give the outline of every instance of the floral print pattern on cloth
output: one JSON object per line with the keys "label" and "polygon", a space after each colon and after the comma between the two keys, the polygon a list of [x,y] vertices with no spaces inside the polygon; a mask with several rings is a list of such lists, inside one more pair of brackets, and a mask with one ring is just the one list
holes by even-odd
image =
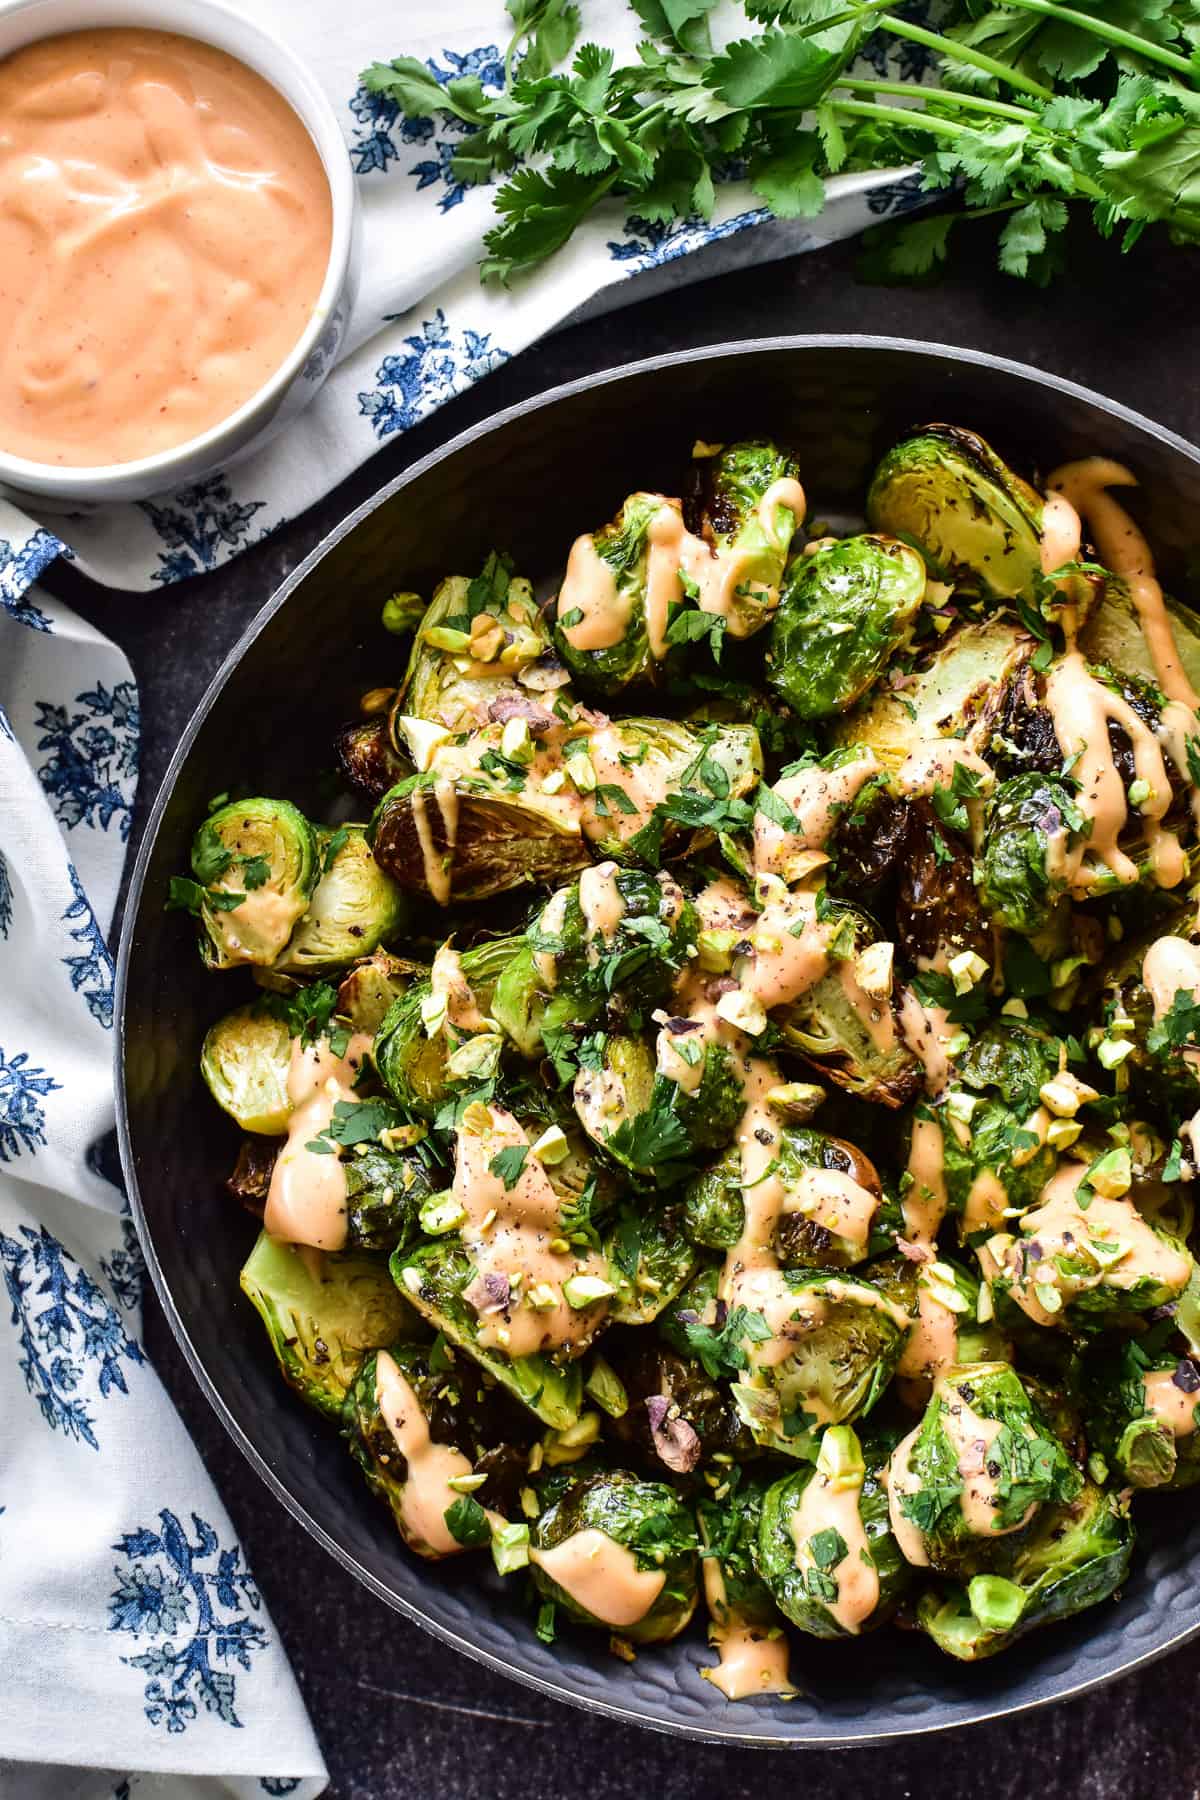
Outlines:
{"label": "floral print pattern on cloth", "polygon": [[[139,695],[124,656],[39,587],[21,589],[58,542],[21,526],[0,502],[0,1067],[0,1615],[0,1760],[13,1791],[24,1791],[22,1769],[54,1761],[126,1772],[115,1792],[131,1796],[179,1769],[208,1771],[187,1781],[187,1794],[250,1795],[281,1766],[299,1769],[287,1791],[314,1800],[325,1784],[322,1763],[282,1649],[217,1495],[151,1367],[141,1341],[141,1256],[131,1220],[96,1148],[112,1127],[113,962],[107,937],[136,799]],[[190,525],[189,555],[242,528],[221,492],[208,488],[205,504],[221,518]],[[30,1791],[51,1792],[53,1778],[30,1772]]]}
{"label": "floral print pattern on cloth", "polygon": [[508,359],[509,352],[492,345],[490,337],[468,330],[460,333],[451,329],[440,307],[432,319],[425,321],[418,332],[404,339],[404,353],[388,355],[375,371],[376,388],[358,394],[360,409],[380,439],[408,428],[441,403]]}

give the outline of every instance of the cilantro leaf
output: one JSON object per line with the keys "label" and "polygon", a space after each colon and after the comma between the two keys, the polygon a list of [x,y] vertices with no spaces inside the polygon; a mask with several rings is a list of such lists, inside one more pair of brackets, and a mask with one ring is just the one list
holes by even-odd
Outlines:
{"label": "cilantro leaf", "polygon": [[512,1190],[520,1180],[529,1151],[528,1144],[505,1146],[493,1156],[489,1163],[489,1171],[502,1181],[506,1190]]}
{"label": "cilantro leaf", "polygon": [[1200,1045],[1200,1002],[1188,990],[1180,988],[1176,992],[1170,1008],[1164,1016],[1150,1027],[1146,1039],[1147,1048],[1153,1055],[1169,1055],[1172,1051]]}
{"label": "cilantro leaf", "polygon": [[485,1510],[472,1495],[464,1495],[453,1502],[444,1512],[444,1520],[448,1530],[460,1545],[471,1548],[487,1545],[492,1534]]}
{"label": "cilantro leaf", "polygon": [[763,1314],[740,1305],[731,1310],[721,1327],[705,1325],[695,1318],[679,1315],[688,1344],[711,1379],[730,1378],[748,1366],[749,1359],[745,1346],[746,1341],[760,1343],[768,1341],[772,1334]]}

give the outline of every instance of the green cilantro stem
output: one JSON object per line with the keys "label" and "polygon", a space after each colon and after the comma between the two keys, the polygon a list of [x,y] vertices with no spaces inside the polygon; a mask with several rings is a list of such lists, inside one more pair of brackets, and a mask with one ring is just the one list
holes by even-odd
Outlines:
{"label": "green cilantro stem", "polygon": [[[1053,91],[1015,69],[977,50],[890,14],[882,14],[878,23],[893,34],[932,49],[958,62],[969,63],[1008,86],[1045,101],[1054,99]],[[1015,5],[1032,4],[1034,0],[1012,0]]]}
{"label": "green cilantro stem", "polygon": [[[1073,8],[1057,4],[1055,0],[1005,0],[1005,4],[1074,26],[1147,59],[1168,67],[1195,81],[1197,70],[1192,61],[1166,48],[1106,21],[1102,14],[1084,13]],[[961,60],[967,60],[956,47],[954,54]],[[896,30],[896,23],[892,20],[890,28]],[[1043,91],[1044,98],[1052,97]]]}
{"label": "green cilantro stem", "polygon": [[831,102],[837,113],[849,116],[880,121],[901,129],[925,130],[938,135],[957,137],[972,129],[968,124],[925,113],[919,109],[898,107],[835,98]]}
{"label": "green cilantro stem", "polygon": [[[982,112],[1036,126],[1039,117],[1033,110],[952,90],[923,85],[918,91],[922,100]],[[847,89],[863,93],[890,94],[910,98],[914,93],[913,83],[869,79],[841,78],[834,84],[836,89]]]}

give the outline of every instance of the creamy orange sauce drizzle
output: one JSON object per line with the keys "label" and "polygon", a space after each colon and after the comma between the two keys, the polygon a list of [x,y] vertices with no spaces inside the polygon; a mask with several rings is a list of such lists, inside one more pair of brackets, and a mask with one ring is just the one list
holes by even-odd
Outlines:
{"label": "creamy orange sauce drizzle", "polygon": [[978,1230],[994,1226],[1001,1220],[1008,1203],[1007,1191],[994,1170],[984,1169],[975,1176],[969,1189],[963,1213],[963,1232],[969,1235]]}
{"label": "creamy orange sauce drizzle", "polygon": [[464,973],[459,955],[449,943],[440,947],[435,955],[430,974],[431,994],[444,1000],[446,1009],[446,1022],[457,1033],[467,1035],[492,1029],[491,1023],[480,1011],[473,991]]}
{"label": "creamy orange sauce drizzle", "polygon": [[754,822],[754,864],[756,872],[776,874],[787,880],[803,879],[816,866],[811,853],[823,851],[840,813],[848,807],[880,766],[873,753],[868,751],[832,770],[815,766],[777,781],[773,792],[796,817],[795,830],[787,830],[758,810]]}
{"label": "creamy orange sauce drizzle", "polygon": [[[229,911],[214,915],[225,959],[230,963],[271,961],[287,943],[295,927],[309,906],[306,897],[295,892],[283,894],[269,884],[247,892],[239,905]],[[237,886],[239,871],[235,866],[217,885],[221,891],[242,891]]]}
{"label": "creamy orange sauce drizzle", "polygon": [[273,1167],[264,1216],[264,1227],[274,1238],[333,1252],[344,1247],[347,1232],[345,1171],[338,1154],[320,1154],[307,1148],[331,1123],[336,1103],[356,1100],[353,1083],[373,1041],[368,1034],[354,1034],[344,1057],[336,1058],[326,1039],[306,1046],[298,1039],[293,1043],[286,1091],[292,1106],[286,1141]]}
{"label": "creamy orange sauce drizzle", "polygon": [[1062,491],[1052,491],[1044,497],[1042,530],[1041,565],[1043,574],[1051,574],[1056,570],[1079,559],[1081,543],[1081,522],[1076,508]]}
{"label": "creamy orange sauce drizzle", "polygon": [[838,1532],[846,1546],[846,1556],[826,1571],[837,1583],[836,1599],[822,1602],[843,1631],[856,1636],[879,1604],[880,1584],[860,1510],[863,1475],[852,1481],[847,1474],[831,1480],[819,1468],[814,1471],[789,1522],[797,1569],[806,1570],[816,1566],[809,1544],[816,1533],[831,1529]]}
{"label": "creamy orange sauce drizzle", "polygon": [[[539,931],[547,938],[559,939],[563,931],[570,890],[563,887],[555,893],[542,911],[539,921]],[[557,960],[554,951],[538,950],[533,953],[533,963],[542,986],[552,992],[557,984]]]}
{"label": "creamy orange sauce drizzle", "polygon": [[1176,1385],[1172,1371],[1154,1371],[1143,1377],[1146,1407],[1159,1422],[1166,1426],[1177,1439],[1189,1436],[1196,1430],[1195,1412],[1200,1393],[1185,1391]]}
{"label": "creamy orange sauce drizzle", "polygon": [[[1021,1236],[1009,1243],[1004,1237],[990,1239],[978,1252],[985,1279],[992,1280],[1003,1271],[1010,1282],[1009,1296],[1036,1323],[1053,1327],[1062,1316],[1044,1305],[1036,1293],[1037,1286],[1054,1288],[1064,1306],[1077,1294],[1103,1284],[1120,1289],[1132,1289],[1141,1279],[1150,1278],[1176,1291],[1184,1288],[1191,1270],[1191,1257],[1160,1238],[1127,1199],[1112,1199],[1093,1193],[1085,1211],[1078,1202],[1077,1191],[1087,1172],[1085,1163],[1065,1162],[1042,1190],[1040,1206],[1021,1218]],[[1077,1259],[1092,1239],[1110,1253],[1119,1246],[1123,1253],[1091,1271],[1064,1273],[1057,1259]],[[1029,1261],[1024,1246],[1035,1240],[1042,1253],[1037,1261]]]}
{"label": "creamy orange sauce drizzle", "polygon": [[1147,541],[1126,510],[1107,490],[1113,487],[1136,487],[1136,478],[1126,466],[1107,458],[1091,457],[1061,466],[1050,475],[1050,490],[1064,496],[1087,523],[1101,562],[1125,581],[1135,605],[1160,686],[1167,698],[1195,712],[1200,701],[1181,664],[1166,608],[1162,589],[1155,576],[1153,556]]}
{"label": "creamy orange sauce drizzle", "polygon": [[894,1538],[905,1560],[915,1567],[929,1567],[929,1558],[921,1531],[902,1509],[904,1496],[920,1492],[921,1478],[911,1469],[911,1456],[921,1429],[920,1421],[897,1445],[888,1463],[887,1480],[889,1499],[889,1520]]}
{"label": "creamy orange sauce drizzle", "polygon": [[923,1274],[918,1280],[916,1317],[897,1366],[897,1375],[904,1380],[919,1383],[931,1382],[957,1361],[958,1317],[937,1295]]}
{"label": "creamy orange sauce drizzle", "polygon": [[783,1213],[800,1213],[834,1235],[864,1249],[879,1202],[877,1196],[842,1171],[812,1168],[803,1170],[798,1178],[788,1184],[781,1209]]}
{"label": "creamy orange sauce drizzle", "polygon": [[932,1245],[948,1208],[948,1198],[944,1176],[944,1143],[941,1125],[936,1119],[914,1116],[907,1168],[913,1182],[902,1199],[902,1209],[907,1237],[917,1244]]}
{"label": "creamy orange sauce drizzle", "polygon": [[[1177,993],[1182,992],[1193,1000],[1200,1000],[1200,947],[1178,937],[1169,935],[1157,939],[1148,949],[1143,960],[1142,979],[1151,996],[1155,1021],[1161,1021],[1172,1009]],[[1190,1046],[1182,1054],[1194,1076],[1200,1079],[1200,1050]]]}
{"label": "creamy orange sauce drizzle", "polygon": [[900,1034],[904,1043],[921,1064],[924,1074],[926,1092],[932,1097],[939,1096],[949,1084],[953,1073],[950,1050],[963,1037],[960,1028],[949,1023],[948,1009],[923,1003],[913,989],[905,988],[901,994],[898,1009]]}
{"label": "creamy orange sauce drizzle", "polygon": [[[997,1523],[999,1477],[989,1473],[988,1451],[1003,1427],[1001,1421],[986,1419],[973,1410],[953,1385],[940,1378],[934,1388],[934,1401],[939,1407],[939,1423],[954,1449],[961,1486],[958,1503],[966,1530],[977,1536],[1005,1536],[1023,1528],[1037,1508],[1033,1502],[1019,1521],[1003,1527]],[[923,1420],[897,1445],[888,1466],[889,1516],[893,1534],[904,1558],[916,1567],[928,1566],[929,1559],[922,1532],[902,1510],[903,1497],[921,1491],[920,1477],[911,1468],[911,1456],[923,1424]]]}
{"label": "creamy orange sauce drizzle", "polygon": [[[740,616],[737,590],[748,582],[748,572],[762,556],[763,543],[716,549],[686,530],[679,501],[662,496],[637,495],[636,501],[658,500],[648,525],[641,602],[649,652],[654,661],[666,657],[670,605],[685,598],[681,573],[697,585],[700,610],[725,617],[731,637],[747,636],[778,601],[778,589],[750,580],[750,592],[762,609],[762,618]],[[615,571],[588,534],[576,540],[569,555],[557,603],[558,618],[566,640],[576,652],[599,651],[616,646],[626,634],[637,601],[635,577],[620,585]],[[796,480],[784,477],[769,486],[757,506],[757,525],[766,546],[782,556],[807,507],[803,489]]]}
{"label": "creamy orange sauce drizzle", "polygon": [[[615,862],[606,861],[583,871],[579,879],[579,901],[589,939],[599,938],[607,945],[611,945],[625,912],[625,904],[617,884],[618,868]],[[594,962],[600,960],[595,945],[589,946],[589,960]]]}
{"label": "creamy orange sauce drizzle", "polygon": [[332,231],[331,196],[320,158],[299,117],[267,81],[227,53],[184,36],[140,28],[76,31],[32,44],[0,62],[0,445],[19,456],[58,466],[96,466],[138,459],[193,439],[236,411],[281,367],[312,317],[328,265]]}
{"label": "creamy orange sauce drizzle", "polygon": [[508,1285],[509,1298],[499,1294],[480,1313],[479,1344],[500,1349],[514,1358],[540,1351],[560,1351],[577,1356],[587,1347],[606,1314],[607,1304],[603,1299],[585,1308],[571,1308],[563,1293],[563,1283],[574,1274],[607,1277],[607,1262],[594,1251],[552,1250],[551,1242],[560,1242],[560,1201],[545,1169],[536,1156],[528,1153],[516,1183],[509,1189],[490,1165],[501,1150],[529,1145],[529,1139],[515,1117],[494,1105],[483,1128],[468,1115],[458,1127],[452,1192],[466,1215],[461,1231],[462,1240],[475,1265],[479,1282],[495,1276]]}
{"label": "creamy orange sauce drizzle", "polygon": [[620,1630],[640,1622],[653,1607],[664,1585],[666,1576],[662,1570],[639,1570],[633,1552],[594,1527],[575,1532],[550,1549],[530,1549],[530,1561],[536,1564],[580,1606],[604,1623]]}
{"label": "creamy orange sauce drizzle", "polygon": [[705,1557],[701,1565],[705,1597],[710,1617],[709,1642],[718,1652],[718,1666],[701,1669],[701,1675],[731,1701],[773,1693],[787,1695],[795,1693],[789,1678],[789,1642],[782,1628],[757,1625],[729,1607],[723,1573],[717,1557]]}
{"label": "creamy orange sauce drizzle", "polygon": [[473,1473],[470,1459],[454,1448],[434,1442],[416,1393],[390,1354],[381,1350],[376,1357],[376,1404],[408,1468],[400,1489],[400,1521],[407,1542],[421,1554],[451,1555],[464,1549],[445,1524],[445,1513],[461,1496],[448,1482]]}

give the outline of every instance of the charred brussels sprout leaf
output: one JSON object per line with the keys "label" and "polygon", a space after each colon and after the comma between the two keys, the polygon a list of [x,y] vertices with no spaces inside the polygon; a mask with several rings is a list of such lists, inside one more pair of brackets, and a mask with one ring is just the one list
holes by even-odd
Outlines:
{"label": "charred brussels sprout leaf", "polygon": [[888,1496],[880,1461],[869,1468],[855,1432],[847,1426],[833,1426],[823,1435],[815,1466],[785,1476],[768,1490],[762,1507],[757,1565],[780,1612],[803,1632],[822,1639],[852,1636],[881,1624],[894,1613],[911,1576],[890,1529]]}
{"label": "charred brussels sprout leaf", "polygon": [[577,1482],[537,1520],[531,1559],[534,1581],[540,1593],[555,1601],[570,1619],[611,1632],[614,1624],[591,1613],[555,1575],[555,1568],[567,1579],[568,1572],[553,1552],[572,1538],[585,1532],[598,1534],[631,1555],[647,1609],[637,1619],[620,1621],[621,1634],[637,1644],[661,1643],[679,1635],[691,1618],[698,1598],[697,1539],[692,1515],[671,1488],[617,1471]]}
{"label": "charred brussels sprout leaf", "polygon": [[[287,801],[257,797],[222,806],[212,813],[194,834],[191,857],[194,884],[184,884],[187,904],[197,911],[203,929],[202,954],[209,967],[223,969],[245,964],[270,966],[281,956],[305,911],[320,871],[314,830],[300,812]],[[177,904],[185,901],[178,882],[172,891]]]}
{"label": "charred brussels sprout leaf", "polygon": [[1001,1571],[1010,1566],[1021,1534],[1026,1534],[1044,1508],[1076,1500],[1084,1482],[1046,1420],[1035,1407],[1016,1373],[1003,1362],[953,1367],[938,1380],[921,1424],[894,1451],[888,1476],[895,1505],[934,1569],[948,1574]]}
{"label": "charred brussels sprout leaf", "polygon": [[1047,927],[1067,884],[1055,874],[1054,852],[1082,828],[1083,819],[1065,782],[1030,772],[1001,783],[987,804],[979,889],[984,908],[1000,923],[1028,938]]}
{"label": "charred brussels sprout leaf", "polygon": [[558,1363],[541,1353],[513,1358],[479,1343],[480,1317],[462,1293],[474,1278],[474,1265],[458,1243],[445,1239],[408,1250],[398,1249],[390,1259],[394,1281],[418,1313],[458,1349],[474,1360],[497,1382],[553,1430],[564,1430],[577,1423],[582,1403],[582,1366],[578,1361]]}
{"label": "charred brussels sprout leaf", "polygon": [[741,1177],[741,1152],[736,1146],[732,1146],[715,1165],[692,1179],[685,1190],[685,1228],[694,1243],[708,1249],[727,1251],[736,1244],[744,1228],[744,1207]]}
{"label": "charred brussels sprout leaf", "polygon": [[1034,599],[1041,572],[1042,498],[1004,463],[981,437],[951,426],[934,425],[890,449],[875,472],[867,498],[867,518],[874,529],[894,534],[919,548],[932,574],[966,592],[996,600]]}
{"label": "charred brussels sprout leaf", "polygon": [[285,1133],[292,1106],[287,1087],[293,1042],[287,1025],[261,1005],[248,1005],[230,1013],[213,1025],[205,1036],[200,1059],[201,1072],[216,1103],[246,1131],[272,1137]]}
{"label": "charred brussels sprout leaf", "polygon": [[979,1574],[965,1586],[942,1585],[923,1594],[917,1606],[917,1622],[941,1650],[961,1661],[976,1661],[1001,1651],[1032,1630],[1072,1616],[1113,1596],[1128,1572],[1135,1539],[1127,1501],[1090,1483],[1069,1503],[1046,1506],[1004,1576]]}
{"label": "charred brussels sprout leaf", "polygon": [[284,951],[272,966],[280,973],[301,976],[346,968],[401,930],[407,921],[407,907],[400,889],[375,861],[362,826],[346,825],[334,830],[319,829],[316,834],[317,852],[321,871],[305,912]]}
{"label": "charred brussels sprout leaf", "polygon": [[412,1322],[412,1314],[392,1283],[385,1263],[356,1253],[323,1256],[320,1276],[298,1248],[278,1242],[262,1232],[240,1274],[241,1287],[262,1318],[284,1379],[313,1407],[331,1417],[340,1417],[344,1399],[367,1352],[395,1340]]}
{"label": "charred brussels sprout leaf", "polygon": [[845,539],[794,559],[785,577],[779,606],[772,624],[767,678],[800,718],[821,719],[844,712],[870,688],[891,658],[909,644],[925,591],[925,568],[917,552],[895,539],[867,535]]}

